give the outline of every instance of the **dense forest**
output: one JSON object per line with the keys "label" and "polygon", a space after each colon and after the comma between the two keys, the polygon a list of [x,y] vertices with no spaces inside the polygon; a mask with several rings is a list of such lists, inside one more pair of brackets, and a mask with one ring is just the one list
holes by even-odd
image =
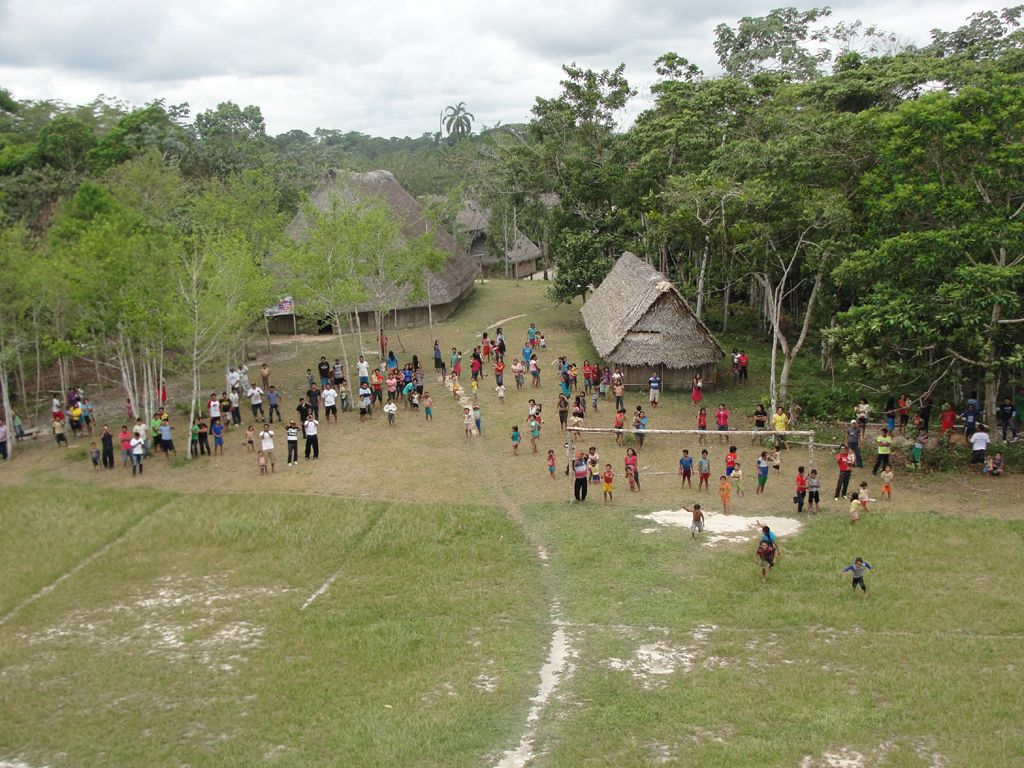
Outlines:
{"label": "dense forest", "polygon": [[[471,196],[534,239],[556,274],[549,293],[558,302],[588,295],[624,249],[637,253],[671,276],[704,320],[719,331],[750,330],[771,342],[771,401],[786,402],[793,361],[807,349],[872,391],[959,394],[961,388],[982,390],[987,415],[1024,368],[1024,42],[1020,7],[974,15],[953,32],[934,30],[927,46],[907,46],[880,28],[858,22],[830,24],[828,9],[781,9],[716,28],[714,45],[721,72],[709,76],[676,52],[658,57],[652,105],[626,130],[619,121],[635,93],[621,65],[597,72],[568,63],[557,97],[536,99],[529,123],[471,131],[472,117],[460,103],[442,132],[391,140],[331,129],[268,136],[259,106],[227,102],[193,116],[188,106],[155,101],[138,109],[104,98],[79,107],[51,101],[24,101],[0,89],[0,381],[8,414],[11,401],[39,403],[43,370],[55,365],[65,390],[67,360],[82,358],[144,406],[166,366],[198,381],[198,367],[236,351],[266,305],[288,292],[339,318],[363,301],[368,268],[367,237],[388,243],[389,253],[431,268],[438,258],[426,244],[398,244],[393,223],[371,208],[320,215],[305,243],[287,242],[284,226],[304,205],[304,195],[327,169],[389,169],[414,196],[430,196],[437,226],[449,226],[463,196]],[[332,289],[317,296],[305,276],[322,268]],[[408,271],[376,276],[385,280],[412,279]]]}

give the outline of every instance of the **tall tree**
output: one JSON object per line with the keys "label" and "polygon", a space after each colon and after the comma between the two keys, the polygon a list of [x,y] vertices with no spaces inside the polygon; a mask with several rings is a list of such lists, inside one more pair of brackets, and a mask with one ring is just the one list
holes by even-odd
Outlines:
{"label": "tall tree", "polygon": [[455,105],[449,106],[445,109],[444,116],[444,123],[445,129],[450,136],[454,136],[458,138],[468,136],[472,131],[472,124],[475,118],[474,115],[467,110],[465,102],[459,102]]}

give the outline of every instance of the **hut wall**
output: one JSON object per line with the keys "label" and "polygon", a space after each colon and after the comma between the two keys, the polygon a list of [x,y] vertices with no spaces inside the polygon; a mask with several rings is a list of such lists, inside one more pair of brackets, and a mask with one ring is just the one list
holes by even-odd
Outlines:
{"label": "hut wall", "polygon": [[705,390],[713,389],[718,379],[716,366],[708,365],[697,368],[687,368],[679,369],[661,365],[657,366],[620,366],[622,371],[625,385],[630,389],[647,389],[650,376],[653,371],[657,370],[662,379],[663,388],[667,391],[690,391],[693,377],[698,371],[702,375]]}

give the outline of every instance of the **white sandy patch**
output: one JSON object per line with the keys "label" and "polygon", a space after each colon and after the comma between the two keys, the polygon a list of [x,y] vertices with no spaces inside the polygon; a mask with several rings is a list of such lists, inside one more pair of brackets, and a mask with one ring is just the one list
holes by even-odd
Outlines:
{"label": "white sandy patch", "polygon": [[148,588],[135,590],[122,602],[90,610],[71,611],[56,624],[34,633],[20,635],[22,640],[33,645],[60,644],[70,641],[95,645],[104,650],[131,648],[130,652],[151,655],[176,663],[192,661],[214,671],[231,672],[246,660],[246,653],[261,646],[266,629],[257,619],[269,598],[290,593],[290,589],[266,587],[228,588],[228,575],[195,578],[179,574],[161,577]]}
{"label": "white sandy patch", "polygon": [[[20,760],[16,760],[0,759],[0,768],[34,768],[33,766]],[[47,766],[41,766],[38,768],[47,768]]]}
{"label": "white sandy patch", "polygon": [[818,758],[807,756],[801,761],[800,768],[866,768],[866,759],[863,754],[848,747],[844,747],[834,752],[825,752]]}
{"label": "white sandy patch", "polygon": [[692,644],[674,646],[664,641],[641,645],[629,659],[610,658],[604,662],[605,666],[617,671],[628,671],[641,682],[644,688],[651,689],[664,685],[667,677],[677,672],[688,672],[697,665],[715,667],[724,665],[725,661],[717,657],[703,655],[702,651],[708,637],[716,627],[712,625],[700,625],[691,632]]}
{"label": "white sandy patch", "polygon": [[[698,535],[698,540],[707,545],[722,543],[745,543],[761,531],[758,523],[769,526],[777,536],[785,536],[797,533],[801,526],[801,521],[791,518],[770,516],[755,518],[732,514],[728,515],[704,510],[705,531]],[[690,510],[684,508],[677,510],[664,510],[645,515],[636,515],[638,519],[653,521],[661,526],[671,526],[689,529],[692,522],[692,516]],[[657,529],[646,528],[641,532],[645,533],[652,532]]]}

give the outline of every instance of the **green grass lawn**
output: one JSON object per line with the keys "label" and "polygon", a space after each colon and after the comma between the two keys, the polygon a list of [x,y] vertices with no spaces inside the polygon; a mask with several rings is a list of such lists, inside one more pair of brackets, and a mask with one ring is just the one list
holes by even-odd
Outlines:
{"label": "green grass lawn", "polygon": [[[675,470],[682,447],[699,454],[697,441],[653,436],[641,452],[643,491],[630,495],[621,476],[623,450],[610,435],[585,438],[619,474],[614,504],[569,505],[569,480],[544,468],[547,448],[564,460],[549,361],[556,355],[595,360],[576,306],[550,306],[539,283],[490,281],[433,333],[445,349],[470,350],[481,331],[503,321],[512,357],[533,320],[549,340],[541,389],[509,390],[507,403],[497,403],[490,377],[479,392],[484,422],[482,437],[463,438],[460,408],[434,378],[435,421],[400,408],[397,427],[348,415],[321,429],[321,459],[260,477],[237,429],[229,432],[225,456],[191,462],[151,459],[142,480],[121,469],[96,473],[83,457],[83,440],[67,451],[38,440],[2,468],[0,497],[0,766],[161,765],[492,766],[531,729],[533,766],[1010,766],[1023,764],[1024,615],[1016,592],[1024,574],[1024,484],[1016,474],[994,482],[969,474],[898,475],[893,502],[876,502],[855,529],[831,497],[835,465],[826,450],[815,454],[826,496],[823,512],[783,542],[783,558],[768,584],[761,583],[751,544],[694,544],[685,529],[656,526],[636,515],[701,503],[717,511],[717,495],[680,490]],[[268,358],[288,415],[318,357],[338,355],[336,338],[276,339]],[[762,496],[753,496],[755,447],[739,439],[748,493],[733,500],[739,516],[793,516],[792,477],[808,452],[794,446]],[[534,723],[525,722],[552,639],[551,606],[558,604],[570,650],[560,683]],[[726,402],[741,429],[764,392],[767,364],[763,345],[750,338],[752,382],[709,393],[708,407]],[[540,454],[511,456],[509,433],[533,397],[546,406]],[[688,393],[667,393],[651,427],[694,427]],[[388,333],[403,362],[415,352],[429,367],[432,338],[427,328]],[[874,565],[868,601],[852,593],[842,568],[859,554]],[[717,478],[727,446],[712,433],[707,444]],[[589,423],[611,425],[611,408],[604,403]],[[862,469],[852,478],[878,494],[877,481]],[[203,386],[221,390],[222,371],[210,369]],[[625,406],[644,402],[644,392],[632,392]],[[108,418],[119,427],[113,395]]]}

